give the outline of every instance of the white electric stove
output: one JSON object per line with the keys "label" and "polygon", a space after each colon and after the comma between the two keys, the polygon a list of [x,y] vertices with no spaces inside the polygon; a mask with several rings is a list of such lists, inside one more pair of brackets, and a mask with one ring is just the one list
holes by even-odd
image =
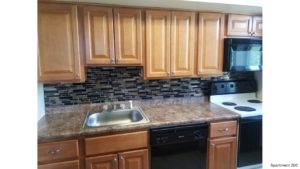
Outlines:
{"label": "white electric stove", "polygon": [[237,113],[240,115],[239,122],[238,144],[237,165],[238,169],[257,169],[261,168],[262,164],[262,101],[256,97],[256,93],[257,89],[256,81],[252,79],[252,80],[223,81],[212,81],[211,87],[210,102]]}
{"label": "white electric stove", "polygon": [[254,92],[252,93],[240,93],[232,94],[214,95],[210,96],[210,102],[211,102],[225,108],[240,114],[241,117],[246,117],[253,116],[262,115],[262,101],[256,97],[256,93]]}

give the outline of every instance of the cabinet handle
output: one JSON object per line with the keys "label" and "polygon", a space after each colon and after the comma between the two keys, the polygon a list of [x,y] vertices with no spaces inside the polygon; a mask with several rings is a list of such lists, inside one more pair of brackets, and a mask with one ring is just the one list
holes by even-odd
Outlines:
{"label": "cabinet handle", "polygon": [[57,150],[50,150],[46,153],[53,155],[55,155],[60,152],[60,149],[55,149]]}
{"label": "cabinet handle", "polygon": [[119,158],[122,160],[124,160],[124,157],[122,156]]}
{"label": "cabinet handle", "polygon": [[76,78],[78,79],[80,77],[78,72],[77,74],[76,72]]}
{"label": "cabinet handle", "polygon": [[167,72],[167,75],[170,75],[170,72]]}
{"label": "cabinet handle", "polygon": [[173,75],[176,73],[173,71],[170,73]]}
{"label": "cabinet handle", "polygon": [[116,156],[113,160],[114,163],[117,163],[117,158]]}
{"label": "cabinet handle", "polygon": [[252,32],[252,35],[255,35],[255,32]]}
{"label": "cabinet handle", "polygon": [[110,62],[113,63],[116,61],[113,59],[111,59]]}
{"label": "cabinet handle", "polygon": [[227,128],[223,128],[225,129],[220,129],[217,131],[222,132],[228,132],[230,130]]}

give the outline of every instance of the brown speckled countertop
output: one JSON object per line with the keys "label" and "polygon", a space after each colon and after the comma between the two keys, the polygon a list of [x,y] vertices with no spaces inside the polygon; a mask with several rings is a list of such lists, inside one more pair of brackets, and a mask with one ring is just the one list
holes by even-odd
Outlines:
{"label": "brown speckled countertop", "polygon": [[209,102],[206,97],[190,97],[188,98],[183,98],[161,99],[150,100],[134,101],[133,106],[138,105],[148,117],[150,121],[149,123],[115,126],[111,126],[85,129],[82,127],[87,111],[94,111],[99,109],[99,104],[82,105],[66,106],[46,109],[46,114],[38,123],[38,142],[46,142],[52,140],[81,137],[95,135],[107,134],[117,132],[145,129],[154,126],[163,126],[168,125],[183,124],[214,121],[218,120],[235,119],[240,115]]}

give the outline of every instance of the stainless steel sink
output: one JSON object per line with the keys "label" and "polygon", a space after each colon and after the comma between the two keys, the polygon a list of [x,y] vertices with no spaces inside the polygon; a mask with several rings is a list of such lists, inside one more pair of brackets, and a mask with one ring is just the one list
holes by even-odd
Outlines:
{"label": "stainless steel sink", "polygon": [[132,124],[145,123],[149,122],[149,120],[145,114],[143,113],[141,109],[137,107],[133,107],[132,109],[128,109],[112,111],[98,112],[88,112],[83,125],[83,128],[90,128],[106,126],[119,125],[127,125]]}

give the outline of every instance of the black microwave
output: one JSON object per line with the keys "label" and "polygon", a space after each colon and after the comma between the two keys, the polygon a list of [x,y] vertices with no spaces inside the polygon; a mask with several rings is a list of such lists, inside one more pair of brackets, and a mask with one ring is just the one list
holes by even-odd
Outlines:
{"label": "black microwave", "polygon": [[223,66],[224,72],[245,71],[257,71],[262,70],[262,41],[261,39],[239,38],[225,38],[224,41],[224,64]]}

